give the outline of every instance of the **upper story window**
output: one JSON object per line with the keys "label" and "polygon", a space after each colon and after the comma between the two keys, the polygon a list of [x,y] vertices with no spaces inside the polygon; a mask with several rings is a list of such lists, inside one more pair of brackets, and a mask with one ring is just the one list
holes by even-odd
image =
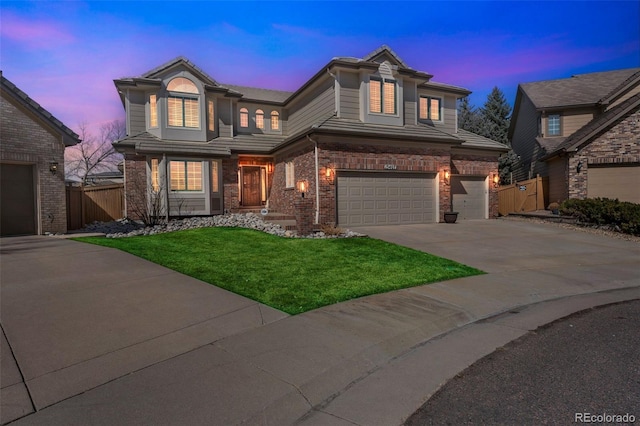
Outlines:
{"label": "upper story window", "polygon": [[149,127],[153,128],[154,127],[158,127],[158,118],[157,99],[157,95],[152,93],[149,97]]}
{"label": "upper story window", "polygon": [[271,130],[279,130],[280,128],[279,113],[276,111],[272,111],[271,114]]}
{"label": "upper story window", "polygon": [[208,124],[208,130],[210,131],[214,131],[215,129],[215,118],[214,101],[210,99],[207,104]]}
{"label": "upper story window", "polygon": [[264,129],[264,113],[261,109],[257,109],[255,115],[256,128],[260,129]]}
{"label": "upper story window", "polygon": [[369,109],[371,113],[378,113],[395,115],[397,112],[396,89],[396,81],[391,79],[381,78],[371,78],[369,84]]}
{"label": "upper story window", "polygon": [[178,77],[169,82],[167,89],[170,92],[167,99],[168,111],[168,125],[174,127],[199,128],[199,103],[198,90],[195,84],[186,78]]}
{"label": "upper story window", "polygon": [[242,108],[241,107],[239,116],[240,120],[240,127],[247,128],[249,125],[249,114],[247,108]]}
{"label": "upper story window", "polygon": [[549,115],[547,119],[548,125],[547,124],[548,129],[547,136],[557,136],[561,135],[560,122],[560,115],[558,114],[551,114],[553,115]]}
{"label": "upper story window", "polygon": [[425,97],[421,96],[419,102],[419,118],[422,119],[436,121],[442,121],[442,101],[440,98],[432,97]]}

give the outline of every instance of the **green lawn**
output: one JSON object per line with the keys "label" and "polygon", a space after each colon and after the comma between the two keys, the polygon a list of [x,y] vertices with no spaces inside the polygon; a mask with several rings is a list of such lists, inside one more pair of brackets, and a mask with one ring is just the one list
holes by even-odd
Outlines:
{"label": "green lawn", "polygon": [[248,229],[216,227],[118,239],[87,237],[76,240],[120,249],[172,269],[247,297],[288,313],[295,314],[349,299],[434,282],[484,273],[476,269],[422,252],[371,238],[325,239],[293,239],[283,238]]}

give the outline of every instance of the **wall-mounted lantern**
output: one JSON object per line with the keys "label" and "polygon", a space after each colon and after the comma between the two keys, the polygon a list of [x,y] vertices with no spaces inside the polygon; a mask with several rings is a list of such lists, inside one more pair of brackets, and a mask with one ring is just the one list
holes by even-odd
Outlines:
{"label": "wall-mounted lantern", "polygon": [[267,166],[267,171],[268,173],[272,173],[273,171],[273,164],[271,163],[270,162]]}
{"label": "wall-mounted lantern", "polygon": [[450,177],[450,172],[448,170],[444,170],[444,179],[445,183],[449,183]]}
{"label": "wall-mounted lantern", "polygon": [[58,167],[58,162],[54,161],[53,161],[49,163],[49,168],[50,172],[54,175],[57,173]]}
{"label": "wall-mounted lantern", "polygon": [[308,182],[305,180],[301,180],[299,181],[298,181],[296,186],[299,193],[300,192],[301,193],[301,197],[304,198],[305,196],[305,194],[308,190]]}
{"label": "wall-mounted lantern", "polygon": [[334,180],[335,172],[331,167],[327,166],[325,170],[325,177],[329,183],[333,183]]}
{"label": "wall-mounted lantern", "polygon": [[576,173],[580,174],[582,167],[583,169],[583,164],[581,160],[579,160],[576,167]]}
{"label": "wall-mounted lantern", "polygon": [[492,180],[493,182],[493,186],[494,188],[498,188],[499,186],[499,175],[495,173],[494,172]]}

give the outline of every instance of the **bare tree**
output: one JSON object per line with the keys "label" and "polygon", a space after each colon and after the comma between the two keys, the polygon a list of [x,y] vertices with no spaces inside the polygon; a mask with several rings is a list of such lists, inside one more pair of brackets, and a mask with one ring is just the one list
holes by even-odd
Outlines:
{"label": "bare tree", "polygon": [[65,163],[66,177],[76,177],[80,179],[83,185],[86,184],[88,176],[93,173],[97,173],[109,171],[116,171],[118,165],[122,160],[122,155],[115,151],[111,143],[126,136],[126,128],[124,120],[114,120],[114,121],[101,125],[98,136],[92,134],[85,123],[79,124],[79,134],[82,142],[65,150]]}
{"label": "bare tree", "polygon": [[[166,218],[166,209],[164,200],[165,196],[165,189],[164,182],[159,180],[155,186],[149,182],[146,173],[132,173],[128,175],[128,181],[125,192],[128,214],[131,215],[130,219],[138,220],[142,221],[145,226],[152,226],[163,223]],[[147,167],[142,164],[137,167]]]}

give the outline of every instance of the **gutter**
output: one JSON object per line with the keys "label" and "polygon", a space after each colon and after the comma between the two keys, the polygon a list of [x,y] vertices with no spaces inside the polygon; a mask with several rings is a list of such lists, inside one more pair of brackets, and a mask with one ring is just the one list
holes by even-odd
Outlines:
{"label": "gutter", "polygon": [[320,201],[319,188],[319,167],[318,150],[318,146],[317,141],[313,139],[307,134],[306,136],[308,140],[314,144],[315,168],[315,180],[316,198],[315,217],[314,224],[318,225],[319,221],[319,205]]}

